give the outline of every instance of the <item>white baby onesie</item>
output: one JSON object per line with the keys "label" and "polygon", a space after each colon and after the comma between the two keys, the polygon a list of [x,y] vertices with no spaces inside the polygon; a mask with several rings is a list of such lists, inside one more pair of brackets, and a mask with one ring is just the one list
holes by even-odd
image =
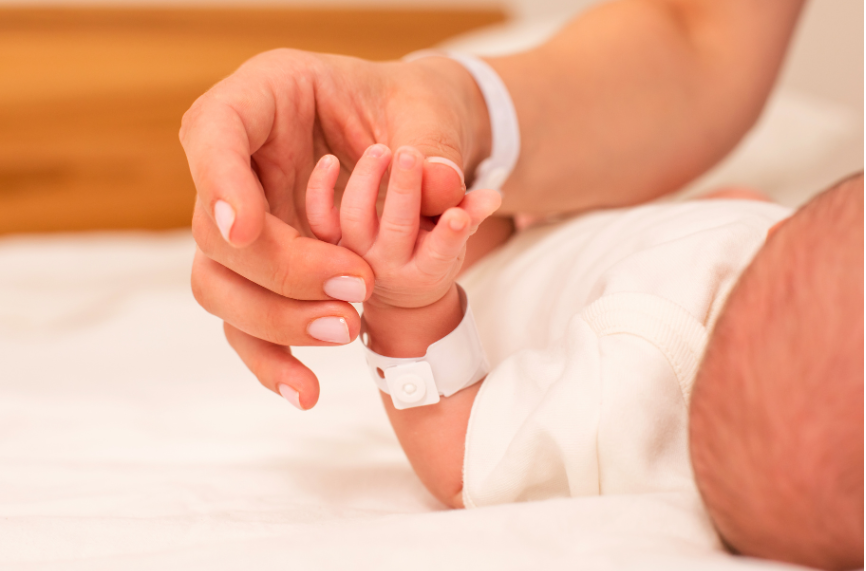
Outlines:
{"label": "white baby onesie", "polygon": [[710,330],[736,280],[765,241],[769,227],[792,213],[780,205],[751,201],[706,200],[675,204],[661,204],[592,213],[558,224],[526,231],[475,267],[460,281],[467,290],[486,350],[494,367],[479,391],[470,417],[464,462],[464,500],[466,507],[571,496],[694,489],[687,444],[687,407],[692,384]]}

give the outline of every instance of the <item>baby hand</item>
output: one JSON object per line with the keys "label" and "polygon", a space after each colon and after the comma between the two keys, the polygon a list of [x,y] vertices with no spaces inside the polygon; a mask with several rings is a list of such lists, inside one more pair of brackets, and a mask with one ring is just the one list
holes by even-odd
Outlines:
{"label": "baby hand", "polygon": [[[375,289],[368,303],[394,307],[415,308],[429,305],[441,299],[449,291],[462,265],[467,240],[481,222],[499,207],[501,200],[498,192],[491,190],[477,190],[465,195],[460,204],[445,211],[436,223],[420,215],[421,189],[424,157],[413,147],[402,147],[396,151],[392,164],[390,151],[385,145],[377,144],[368,148],[356,165],[345,189],[339,211],[334,204],[334,188],[339,172],[339,161],[329,154],[321,158],[310,177],[306,197],[308,221],[315,236],[324,241],[341,245],[357,253],[369,263],[375,274]],[[391,170],[382,216],[378,216],[376,206],[380,184],[390,162]]]}

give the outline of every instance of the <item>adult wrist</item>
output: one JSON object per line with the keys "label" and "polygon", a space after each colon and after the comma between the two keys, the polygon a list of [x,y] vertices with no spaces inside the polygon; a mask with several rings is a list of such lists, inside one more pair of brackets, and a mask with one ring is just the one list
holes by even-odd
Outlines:
{"label": "adult wrist", "polygon": [[[465,123],[475,125],[474,135],[484,142],[489,151],[482,154],[482,159],[478,162],[478,155],[474,155],[472,169],[467,173],[470,180],[469,191],[482,188],[493,189],[500,191],[514,169],[519,158],[521,145],[520,128],[514,104],[508,88],[496,70],[484,60],[464,53],[454,52],[438,53],[434,51],[421,51],[405,56],[410,61],[422,58],[445,57],[461,65],[471,77],[475,86],[475,91],[480,92],[484,105],[472,105],[472,101],[478,102],[478,97],[467,96],[465,100],[470,108],[475,108],[470,113],[471,118],[487,116],[486,127],[478,127],[479,123],[469,121]],[[486,109],[486,113],[478,113],[482,107]]]}
{"label": "adult wrist", "polygon": [[470,179],[474,178],[481,162],[491,155],[492,143],[492,131],[489,112],[486,101],[475,79],[464,66],[449,59],[460,68],[467,109],[466,124],[470,125],[471,139],[473,143],[470,147],[471,151],[467,154],[466,172],[470,174]]}

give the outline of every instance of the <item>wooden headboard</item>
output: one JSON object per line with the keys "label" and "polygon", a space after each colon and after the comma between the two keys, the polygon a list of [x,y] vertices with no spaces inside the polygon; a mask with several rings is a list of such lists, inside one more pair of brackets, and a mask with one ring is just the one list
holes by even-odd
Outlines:
{"label": "wooden headboard", "polygon": [[203,92],[255,53],[282,46],[388,60],[435,44],[451,36],[505,19],[502,10],[430,10],[228,9],[1,8],[0,13],[0,233],[66,231],[101,229],[161,229],[188,226],[195,193],[177,134],[183,112]]}

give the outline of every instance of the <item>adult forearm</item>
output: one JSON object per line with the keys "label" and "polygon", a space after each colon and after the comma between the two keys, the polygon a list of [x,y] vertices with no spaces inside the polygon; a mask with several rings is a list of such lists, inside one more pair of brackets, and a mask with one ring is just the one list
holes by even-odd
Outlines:
{"label": "adult forearm", "polygon": [[760,2],[745,0],[700,0],[682,1],[622,0],[601,5],[579,17],[548,42],[531,52],[488,60],[509,87],[518,115],[522,137],[522,150],[518,165],[504,188],[503,212],[548,213],[636,203],[673,191],[701,173],[728,153],[757,118],[778,71],[801,5],[801,0],[768,0]]}

